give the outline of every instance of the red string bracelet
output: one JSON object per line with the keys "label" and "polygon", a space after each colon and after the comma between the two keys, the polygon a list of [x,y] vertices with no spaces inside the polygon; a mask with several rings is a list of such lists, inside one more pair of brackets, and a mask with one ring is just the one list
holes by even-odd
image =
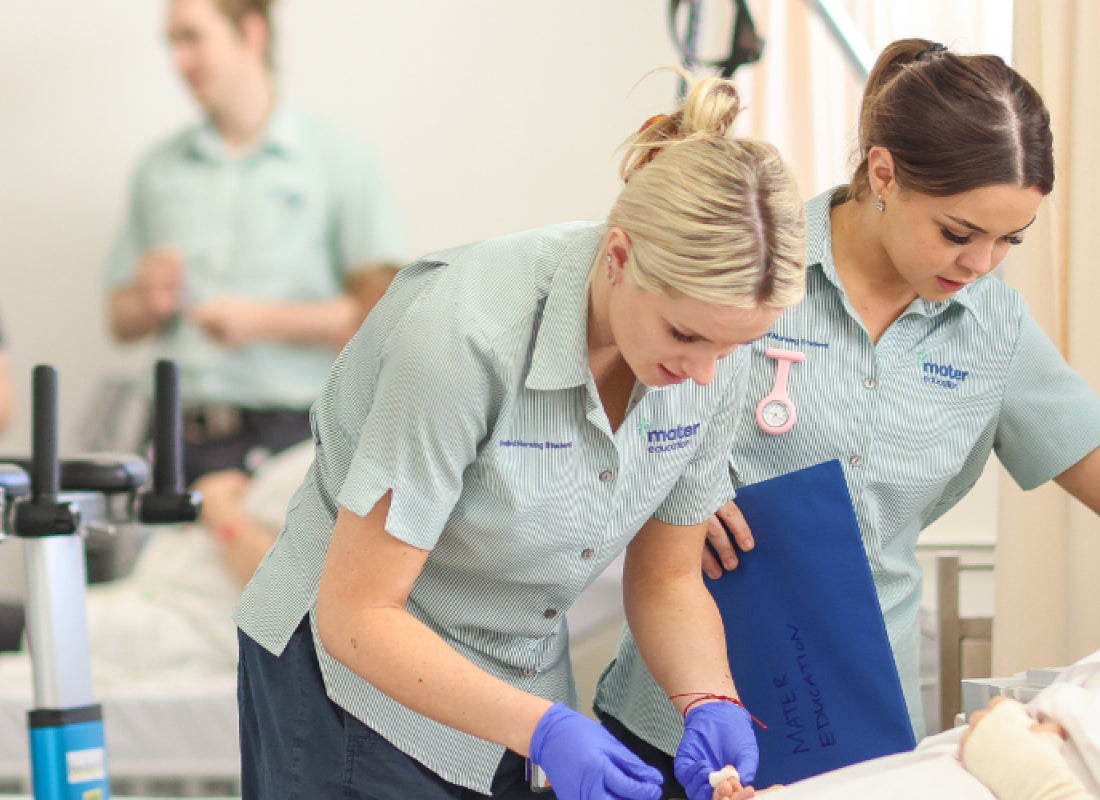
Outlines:
{"label": "red string bracelet", "polygon": [[670,700],[687,697],[694,697],[685,707],[683,713],[685,718],[690,710],[697,704],[706,700],[717,700],[729,702],[746,710],[752,720],[763,729],[767,729],[767,726],[747,709],[743,702],[738,698],[725,695],[711,693],[689,692],[669,696]]}

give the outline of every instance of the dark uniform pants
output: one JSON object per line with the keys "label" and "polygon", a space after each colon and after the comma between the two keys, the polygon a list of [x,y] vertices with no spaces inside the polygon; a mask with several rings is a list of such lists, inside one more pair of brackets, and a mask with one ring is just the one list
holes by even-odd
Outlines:
{"label": "dark uniform pants", "polygon": [[599,719],[606,729],[640,758],[648,764],[659,770],[664,777],[662,800],[687,797],[686,791],[677,780],[674,771],[674,758],[634,734],[616,718],[598,710]]}
{"label": "dark uniform pants", "polygon": [[[307,615],[292,636],[282,655],[276,658],[242,632],[238,632],[240,655],[238,671],[238,698],[240,721],[242,800],[469,800],[486,796],[449,783],[401,751],[327,697],[319,669]],[[553,793],[532,793],[525,778],[524,759],[512,751],[506,751],[493,782],[491,797],[501,800],[553,800]]]}

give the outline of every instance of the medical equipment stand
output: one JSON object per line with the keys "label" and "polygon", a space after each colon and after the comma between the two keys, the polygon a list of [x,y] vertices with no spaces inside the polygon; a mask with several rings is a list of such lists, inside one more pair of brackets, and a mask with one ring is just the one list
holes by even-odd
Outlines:
{"label": "medical equipment stand", "polygon": [[[33,375],[33,441],[29,471],[29,497],[18,498],[4,513],[10,532],[24,541],[27,635],[33,666],[35,706],[28,714],[33,789],[36,800],[106,800],[111,796],[101,706],[94,701],[85,604],[86,571],[82,535],[89,525],[110,522],[109,495],[125,494],[132,500],[126,517],[150,524],[194,521],[198,517],[199,499],[183,490],[177,365],[163,360],[156,365],[154,444],[154,478],[151,490],[142,491],[149,475],[145,462],[135,456],[100,456],[60,461],[57,452],[57,372],[50,366],[37,366]],[[5,488],[20,489],[9,471]]]}

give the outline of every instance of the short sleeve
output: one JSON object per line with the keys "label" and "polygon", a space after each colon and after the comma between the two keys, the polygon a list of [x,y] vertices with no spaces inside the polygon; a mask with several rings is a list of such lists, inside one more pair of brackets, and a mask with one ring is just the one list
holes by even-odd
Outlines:
{"label": "short sleeve", "polygon": [[717,411],[709,421],[698,450],[669,494],[660,506],[654,516],[662,522],[675,525],[694,525],[704,521],[733,496],[734,490],[728,465],[735,420],[743,399],[748,348],[739,348],[734,356],[726,382],[727,389]]}
{"label": "short sleeve", "polygon": [[1017,347],[1010,364],[994,444],[995,452],[1014,479],[1023,489],[1032,489],[1056,477],[1100,446],[1100,399],[1084,378],[1067,364],[1059,351],[1030,315],[1025,312],[1021,318]]}
{"label": "short sleeve", "polygon": [[345,276],[366,265],[385,263],[404,264],[407,250],[397,207],[385,179],[381,166],[367,146],[358,140],[348,139],[341,146],[339,162],[333,165],[333,174],[335,202],[335,229],[338,269],[341,275]]}
{"label": "short sleeve", "polygon": [[411,313],[392,337],[394,344],[379,359],[373,397],[358,439],[349,470],[338,496],[338,504],[359,515],[366,515],[387,491],[393,491],[386,529],[392,535],[416,547],[432,550],[462,491],[465,469],[472,463],[501,402],[500,378],[493,354],[477,333],[464,329],[454,306],[445,311],[424,302],[419,313]]}

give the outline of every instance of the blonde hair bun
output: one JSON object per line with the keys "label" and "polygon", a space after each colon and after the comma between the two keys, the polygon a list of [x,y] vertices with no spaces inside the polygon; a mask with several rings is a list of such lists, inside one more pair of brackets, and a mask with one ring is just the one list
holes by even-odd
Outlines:
{"label": "blonde hair bun", "polygon": [[704,138],[733,138],[733,123],[741,109],[740,98],[735,86],[729,81],[718,77],[695,78],[687,71],[678,67],[667,67],[655,71],[674,71],[682,77],[688,87],[688,91],[680,107],[670,115],[659,114],[646,121],[639,130],[623,143],[625,154],[620,166],[620,176],[627,182],[633,173],[645,166],[664,148],[675,142]]}

